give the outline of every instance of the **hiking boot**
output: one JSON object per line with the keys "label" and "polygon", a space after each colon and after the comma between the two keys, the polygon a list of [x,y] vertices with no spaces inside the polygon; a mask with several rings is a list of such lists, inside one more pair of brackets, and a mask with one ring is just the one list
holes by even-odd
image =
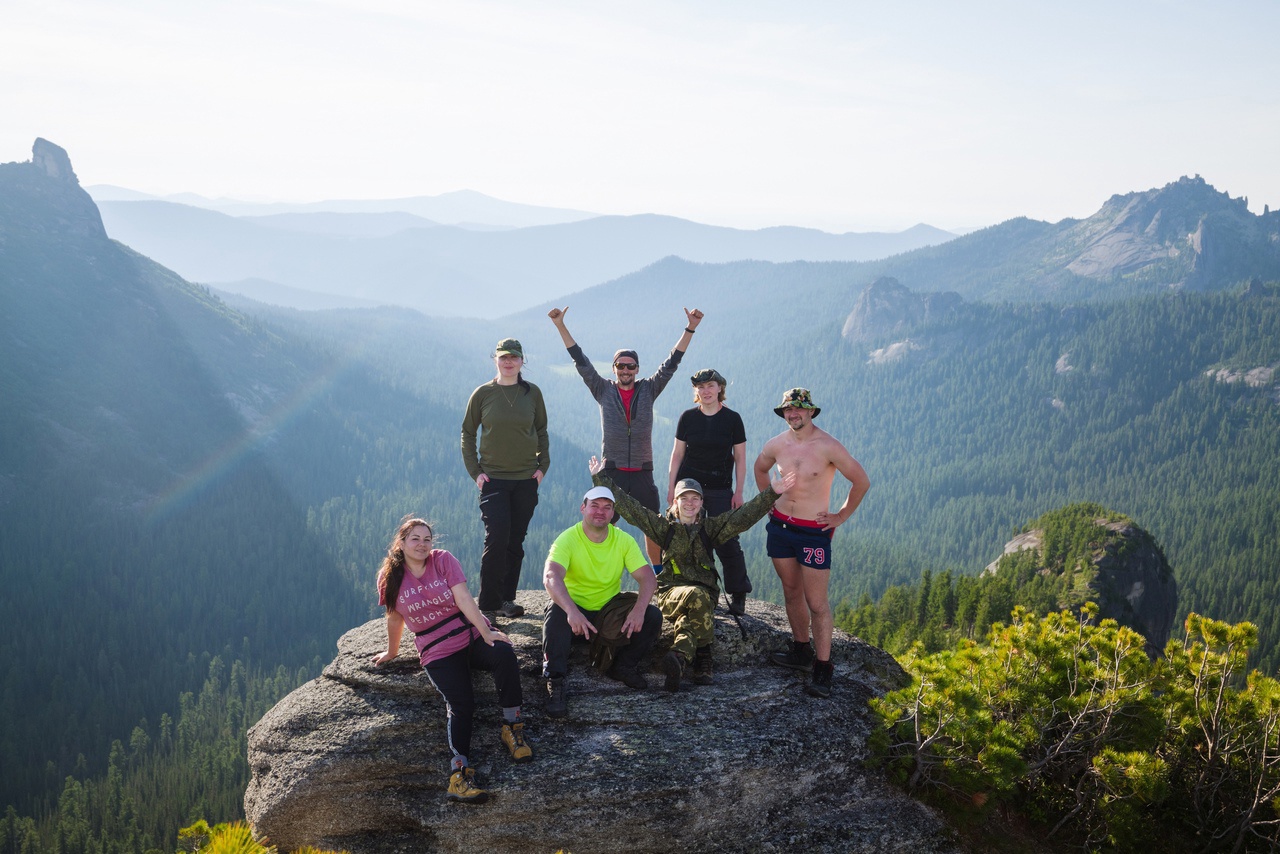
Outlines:
{"label": "hiking boot", "polygon": [[497,625],[500,612],[495,610],[482,610],[481,612],[491,625],[496,627]]}
{"label": "hiking boot", "polygon": [[634,665],[627,665],[615,663],[606,674],[610,678],[623,683],[629,687],[638,690],[645,690],[649,687],[646,679]]}
{"label": "hiking boot", "polygon": [[500,616],[507,618],[515,618],[525,615],[525,609],[521,606],[513,601],[505,601],[499,609],[495,613]]}
{"label": "hiking boot", "polygon": [[666,676],[664,686],[666,691],[674,693],[679,691],[681,679],[685,668],[685,657],[676,650],[670,650],[663,660],[663,666]]}
{"label": "hiking boot", "polygon": [[508,748],[514,761],[520,763],[531,761],[534,757],[531,748],[525,740],[522,722],[517,722],[503,725],[501,732],[501,740]]}
{"label": "hiking boot", "polygon": [[474,785],[474,770],[465,766],[452,772],[448,785],[447,800],[463,803],[479,804],[484,803],[488,800],[489,796],[488,792]]}
{"label": "hiking boot", "polygon": [[713,681],[712,646],[708,645],[695,650],[693,680],[696,685],[711,685]]}
{"label": "hiking boot", "polygon": [[814,653],[811,646],[808,642],[802,643],[792,641],[792,650],[773,652],[770,657],[770,661],[776,665],[807,672],[812,669],[814,658]]}
{"label": "hiking boot", "polygon": [[561,677],[552,677],[547,680],[547,687],[548,697],[545,707],[545,712],[549,717],[562,718],[566,716],[567,710],[565,678]]}
{"label": "hiking boot", "polygon": [[736,616],[743,616],[745,612],[746,593],[741,592],[732,594],[728,608],[730,614]]}
{"label": "hiking boot", "polygon": [[815,661],[811,678],[806,687],[806,692],[813,696],[821,698],[829,698],[831,693],[831,685],[834,668],[830,661]]}

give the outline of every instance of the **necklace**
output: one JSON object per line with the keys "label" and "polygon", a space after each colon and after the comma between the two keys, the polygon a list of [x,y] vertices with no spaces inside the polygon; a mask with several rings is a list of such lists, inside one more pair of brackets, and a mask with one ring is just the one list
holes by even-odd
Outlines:
{"label": "necklace", "polygon": [[507,403],[509,408],[514,408],[514,403],[519,394],[519,390],[513,386],[513,393],[509,398],[506,392],[506,388],[502,384],[498,384],[498,388],[502,397]]}

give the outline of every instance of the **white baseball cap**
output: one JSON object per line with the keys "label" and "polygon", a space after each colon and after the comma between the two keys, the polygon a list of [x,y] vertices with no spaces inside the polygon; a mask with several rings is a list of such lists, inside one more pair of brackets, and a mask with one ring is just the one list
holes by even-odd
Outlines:
{"label": "white baseball cap", "polygon": [[616,503],[616,500],[613,493],[608,487],[602,486],[594,486],[586,492],[583,499],[583,503],[585,504],[593,499],[604,498]]}

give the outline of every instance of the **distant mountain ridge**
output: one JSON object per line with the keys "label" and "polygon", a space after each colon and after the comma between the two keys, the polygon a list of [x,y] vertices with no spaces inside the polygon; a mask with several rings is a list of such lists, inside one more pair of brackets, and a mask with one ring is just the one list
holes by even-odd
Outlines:
{"label": "distant mountain ridge", "polygon": [[267,203],[228,199],[212,199],[192,193],[185,193],[157,196],[110,185],[95,185],[85,189],[97,201],[162,201],[213,210],[232,216],[257,216],[328,213],[358,214],[402,213],[444,224],[465,226],[473,223],[483,228],[516,228],[578,221],[599,215],[591,212],[510,202],[469,190],[454,191],[433,196],[419,196],[381,200],[333,200],[305,203]]}
{"label": "distant mountain ridge", "polygon": [[[412,307],[432,316],[501,316],[622,276],[672,255],[699,263],[721,263],[747,258],[770,262],[862,260],[892,255],[955,238],[949,233],[922,224],[898,234],[830,234],[811,229],[779,227],[750,231],[712,226],[660,215],[605,216],[574,222],[499,231],[479,231],[446,225],[417,227],[394,231],[369,227],[362,236],[353,236],[351,215],[315,214],[316,224],[301,225],[301,214],[290,214],[286,229],[269,226],[280,223],[158,201],[102,201],[99,206],[109,234],[191,280],[271,302],[261,291],[244,290],[235,283],[261,279],[306,292]],[[314,308],[305,298],[289,307]]]}
{"label": "distant mountain ridge", "polygon": [[1215,189],[1199,176],[1182,178],[1161,188],[1112,196],[1094,215],[1082,220],[1067,219],[1053,225],[1020,217],[964,236],[947,244],[866,265],[863,282],[890,275],[914,291],[955,291],[967,299],[986,301],[1013,301],[1108,299],[1180,289],[1208,291],[1231,287],[1254,278],[1270,280],[1280,277],[1280,210],[1251,214],[1246,201]]}

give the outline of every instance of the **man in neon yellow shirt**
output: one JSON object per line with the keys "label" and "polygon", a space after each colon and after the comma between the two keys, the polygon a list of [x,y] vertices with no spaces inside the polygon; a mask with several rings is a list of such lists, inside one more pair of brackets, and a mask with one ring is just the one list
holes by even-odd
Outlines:
{"label": "man in neon yellow shirt", "polygon": [[[544,585],[550,597],[543,623],[544,675],[548,683],[547,715],[562,718],[567,712],[565,689],[569,650],[575,636],[591,641],[605,625],[602,617],[625,606],[627,610],[619,632],[628,640],[618,651],[608,675],[638,690],[649,687],[638,665],[652,647],[661,630],[662,614],[650,601],[656,589],[655,573],[633,537],[610,524],[614,514],[614,495],[609,488],[596,486],[586,492],[581,507],[582,521],[559,535],[550,549],[544,571]],[[623,570],[629,572],[640,588],[638,594],[620,593]]]}

